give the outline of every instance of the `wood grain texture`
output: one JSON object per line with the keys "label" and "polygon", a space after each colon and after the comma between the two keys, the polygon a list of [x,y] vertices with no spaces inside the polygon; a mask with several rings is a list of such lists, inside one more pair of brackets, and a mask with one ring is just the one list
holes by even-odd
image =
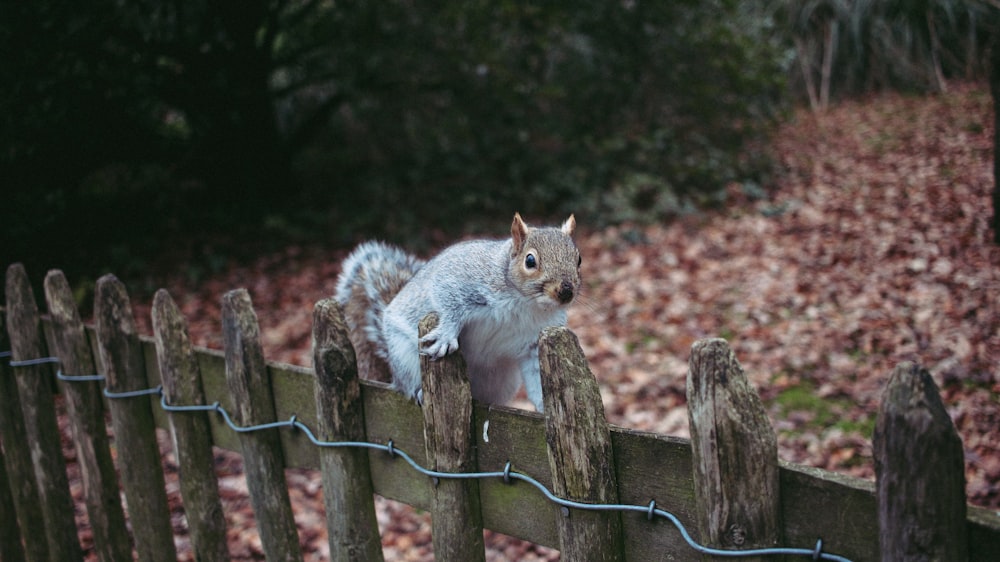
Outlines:
{"label": "wood grain texture", "polygon": [[[466,373],[466,364],[460,350],[436,361],[422,355],[420,359],[423,395],[424,441],[430,469],[442,472],[473,472],[477,470],[472,427],[472,407],[471,388]],[[439,479],[432,490],[432,539],[435,557],[444,560],[485,560],[485,553],[479,485],[477,480]],[[418,337],[423,337],[437,326],[438,318],[434,313],[424,318],[418,325]]]}
{"label": "wood grain texture", "polygon": [[[276,422],[270,377],[264,361],[257,318],[247,290],[239,289],[224,294],[222,301],[222,320],[226,377],[232,400],[232,416],[235,423],[243,427]],[[244,459],[244,467],[251,501],[257,521],[265,555],[269,561],[295,561],[303,559],[284,475],[284,463],[279,429],[273,428],[239,434],[239,439]]]}
{"label": "wood grain texture", "polygon": [[[9,358],[0,358],[0,443],[6,443],[7,453],[0,449],[0,560],[19,562],[26,560],[28,555],[22,540],[22,527],[30,529],[31,521],[37,521],[39,525],[44,525],[37,499],[37,489],[33,478],[28,477],[32,472],[30,456],[25,448],[13,445],[27,442],[13,374],[9,364]],[[31,553],[30,560],[48,559],[47,549],[43,537],[26,545],[30,549],[37,549]],[[0,351],[10,351],[10,344],[7,334],[5,309],[0,308]]]}
{"label": "wood grain texture", "polygon": [[[226,534],[226,522],[221,504],[215,471],[209,418],[206,412],[178,412],[169,414],[169,423],[180,474],[180,488],[191,536],[191,546],[197,561],[223,561],[229,559]],[[158,365],[165,398],[169,405],[205,405],[205,399],[201,382],[201,372],[189,337],[187,324],[170,295],[162,289],[155,294],[152,311],[152,320]]]}
{"label": "wood grain texture", "polygon": [[[94,538],[94,549],[101,561],[132,560],[132,547],[121,502],[118,479],[112,458],[106,429],[100,381],[74,381],[62,383],[61,387],[66,399],[67,413],[83,481],[84,499]],[[61,270],[52,270],[45,277],[44,288],[50,316],[52,350],[59,359],[63,373],[68,376],[85,376],[97,373],[92,352],[69,284]]]}
{"label": "wood grain texture", "polygon": [[[879,560],[878,529],[874,483],[850,476],[784,462],[779,466],[784,530],[784,546],[810,548],[822,537],[825,552],[839,554],[857,562]],[[654,499],[657,506],[674,512],[690,530],[696,531],[695,487],[690,440],[611,426],[615,470],[621,503],[645,505]],[[537,413],[506,407],[474,404],[477,462],[482,471],[501,471],[509,460],[514,471],[527,473],[551,488],[552,480],[545,434],[545,420]],[[523,482],[505,483],[499,478],[479,481],[484,527],[559,549],[558,527],[565,518],[537,490]],[[384,444],[391,440],[421,464],[427,464],[423,433],[423,411],[416,403],[383,384],[361,381],[361,399],[364,405],[366,435],[370,441]],[[627,560],[692,559],[696,556],[666,520],[633,513],[621,516]],[[406,462],[383,451],[368,451],[374,492],[425,510],[431,509],[432,480],[416,474]],[[275,391],[274,404],[280,420],[294,413],[316,429],[315,377],[309,369],[274,363],[267,368]],[[995,512],[969,506],[966,520],[971,560],[990,560],[1000,549],[1000,517]],[[232,403],[225,377],[225,359],[222,351],[195,348],[195,355],[201,370],[206,399],[230,408]],[[318,470],[321,462],[316,448],[297,431],[280,430],[279,434],[287,465]],[[213,440],[221,448],[240,451],[239,436],[222,423],[218,416],[210,416]],[[148,338],[142,345],[147,358],[155,356],[154,342]]]}
{"label": "wood grain texture", "polygon": [[[557,496],[584,503],[619,503],[611,436],[597,382],[590,370],[578,340],[571,331],[563,327],[543,329],[539,342],[539,353],[546,424],[546,435],[553,490]],[[602,512],[570,509],[559,520],[560,551],[567,560],[611,561],[624,559],[621,513],[612,511]]]}
{"label": "wood grain texture", "polygon": [[881,559],[894,561],[969,560],[964,467],[964,453],[961,441],[929,373],[914,363],[904,362],[895,368],[883,393],[873,438],[880,535]]}
{"label": "wood grain texture", "polygon": [[[66,465],[62,452],[53,396],[51,390],[52,372],[48,364],[13,367],[26,438],[25,447],[29,448],[34,475],[17,475],[35,479],[37,496],[44,523],[41,529],[35,526],[21,527],[29,534],[42,533],[46,540],[49,557],[53,560],[79,560],[81,555],[73,513],[73,504],[66,472]],[[19,361],[39,359],[48,356],[41,336],[39,313],[34,294],[22,264],[14,264],[7,269],[6,280],[7,328],[11,346],[12,360]]]}
{"label": "wood grain texture", "polygon": [[[140,560],[161,561],[176,560],[170,517],[150,398],[141,397],[109,399],[108,403],[111,414],[122,484],[132,525],[136,549]],[[137,331],[131,305],[124,285],[114,275],[106,275],[98,280],[96,287],[95,312],[98,346],[107,389],[114,393],[148,389],[143,350]]]}
{"label": "wood grain texture", "polygon": [[[315,405],[317,413],[317,438],[326,441],[366,441],[364,408],[361,395],[357,364],[341,307],[332,299],[323,299],[314,306],[312,338],[313,361],[316,374],[315,385]],[[331,560],[364,562],[383,560],[383,553],[375,511],[372,480],[367,451],[362,448],[322,448],[319,453]]]}
{"label": "wood grain texture", "polygon": [[776,439],[762,403],[726,341],[718,338],[698,341],[692,346],[687,391],[693,457],[696,509],[702,540],[709,546],[725,549],[742,549],[778,546],[781,541],[779,470]]}

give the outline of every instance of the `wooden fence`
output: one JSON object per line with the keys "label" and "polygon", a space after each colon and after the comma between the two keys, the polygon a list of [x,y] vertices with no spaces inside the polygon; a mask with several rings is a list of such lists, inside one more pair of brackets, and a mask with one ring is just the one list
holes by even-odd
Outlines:
{"label": "wooden fence", "polygon": [[[336,560],[376,560],[382,557],[372,493],[414,505],[432,513],[434,554],[441,560],[483,560],[483,527],[559,549],[566,560],[689,560],[701,557],[670,518],[686,525],[696,541],[721,549],[796,547],[825,559],[878,560],[995,560],[1000,550],[1000,515],[966,505],[962,446],[928,373],[913,364],[900,365],[890,377],[874,432],[877,483],[778,461],[774,435],[759,399],[725,340],[698,341],[692,349],[688,387],[691,441],[607,425],[596,381],[572,332],[562,328],[545,330],[539,340],[546,415],[471,403],[460,355],[425,365],[423,408],[378,383],[360,382],[339,306],[326,299],[315,306],[313,332],[314,370],[264,362],[255,313],[245,290],[232,291],[223,297],[224,353],[192,348],[184,319],[165,290],[157,293],[152,312],[155,338],[139,337],[124,286],[111,275],[98,281],[94,328],[84,328],[62,272],[51,271],[43,283],[49,316],[42,319],[24,269],[16,264],[7,269],[5,322],[0,322],[0,350],[11,349],[10,359],[0,361],[0,561],[81,559],[51,389],[53,362],[76,448],[97,557],[102,560],[175,560],[176,556],[154,428],[172,430],[181,477],[180,486],[196,560],[227,560],[225,525],[212,464],[211,445],[241,452],[262,544],[268,560],[301,560],[283,467],[304,467],[321,470],[331,555]],[[120,478],[132,530],[129,534],[105,429],[104,409],[110,410]],[[407,459],[432,471],[433,478],[419,473]]]}

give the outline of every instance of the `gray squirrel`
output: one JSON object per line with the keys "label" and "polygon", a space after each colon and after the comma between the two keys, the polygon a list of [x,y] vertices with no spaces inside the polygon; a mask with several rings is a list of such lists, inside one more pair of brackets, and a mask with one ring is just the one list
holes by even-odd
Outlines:
{"label": "gray squirrel", "polygon": [[[537,341],[543,327],[566,325],[566,308],[575,300],[580,288],[580,253],[571,237],[576,221],[572,215],[559,227],[530,227],[515,213],[509,240],[472,240],[454,244],[426,262],[382,242],[363,242],[345,260],[337,282],[335,298],[343,307],[362,377],[379,379],[381,373],[391,373],[391,386],[408,396],[422,401],[419,354],[438,359],[458,350],[460,345],[467,367],[473,399],[497,405],[510,401],[524,382],[528,397],[538,411],[543,410]],[[438,326],[418,341],[418,322],[431,311],[439,314]]]}

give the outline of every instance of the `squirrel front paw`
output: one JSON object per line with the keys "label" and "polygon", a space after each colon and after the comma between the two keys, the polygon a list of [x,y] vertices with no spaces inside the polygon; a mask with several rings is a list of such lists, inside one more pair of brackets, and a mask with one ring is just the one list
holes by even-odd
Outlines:
{"label": "squirrel front paw", "polygon": [[426,355],[435,360],[439,359],[459,349],[458,339],[457,336],[451,336],[447,334],[443,334],[439,329],[435,329],[430,332],[420,339],[420,350],[421,354]]}

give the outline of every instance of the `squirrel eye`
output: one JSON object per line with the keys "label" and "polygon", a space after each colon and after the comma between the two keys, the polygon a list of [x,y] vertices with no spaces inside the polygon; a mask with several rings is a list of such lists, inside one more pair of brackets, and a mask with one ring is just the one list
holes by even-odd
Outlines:
{"label": "squirrel eye", "polygon": [[534,255],[530,253],[526,255],[524,263],[527,269],[535,269],[537,266],[537,261]]}

